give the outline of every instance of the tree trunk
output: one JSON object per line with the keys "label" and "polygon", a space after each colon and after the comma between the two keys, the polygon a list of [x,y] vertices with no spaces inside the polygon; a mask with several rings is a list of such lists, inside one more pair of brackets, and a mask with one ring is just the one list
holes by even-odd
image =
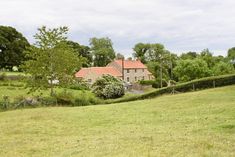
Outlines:
{"label": "tree trunk", "polygon": [[54,96],[54,89],[52,88],[54,88],[53,84],[53,80],[51,78],[50,83],[50,95],[53,96]]}

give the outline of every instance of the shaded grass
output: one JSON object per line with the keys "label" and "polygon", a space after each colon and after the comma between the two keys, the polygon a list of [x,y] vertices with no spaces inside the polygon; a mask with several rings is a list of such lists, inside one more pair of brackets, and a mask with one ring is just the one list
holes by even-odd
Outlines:
{"label": "shaded grass", "polygon": [[235,133],[234,129],[235,121],[235,86],[230,86],[219,88],[170,96],[170,95],[152,99],[132,102],[109,105],[91,106],[75,108],[64,107],[42,108],[12,111],[0,113],[0,156],[10,157],[13,156],[21,157],[26,156],[32,156],[36,157],[47,156],[63,157],[68,156],[131,156],[135,157],[140,156],[188,156],[192,157],[205,156],[235,156]]}

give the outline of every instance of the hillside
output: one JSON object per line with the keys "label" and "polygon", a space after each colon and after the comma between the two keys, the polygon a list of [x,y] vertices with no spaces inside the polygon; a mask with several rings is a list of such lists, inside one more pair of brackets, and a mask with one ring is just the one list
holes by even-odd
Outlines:
{"label": "hillside", "polygon": [[0,112],[0,156],[9,157],[15,156],[19,157],[24,156],[43,157],[92,156],[134,156],[200,156],[235,156],[235,86],[228,86],[226,87],[218,88],[183,94],[169,95],[147,100],[108,105],[91,106],[74,108],[70,107],[61,107],[45,108],[27,109],[4,112]]}

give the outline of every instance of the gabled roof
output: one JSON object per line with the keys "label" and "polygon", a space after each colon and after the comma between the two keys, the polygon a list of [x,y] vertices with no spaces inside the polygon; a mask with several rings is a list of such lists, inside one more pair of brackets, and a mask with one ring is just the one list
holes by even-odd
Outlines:
{"label": "gabled roof", "polygon": [[[142,69],[145,68],[143,69],[147,68],[141,61],[137,60],[124,60],[124,69]],[[122,67],[122,60],[114,60],[114,62],[118,64],[118,65]]]}
{"label": "gabled roof", "polygon": [[106,74],[113,75],[111,76],[121,77],[122,75],[116,68],[112,67],[92,67],[88,68],[83,68],[76,73],[75,76],[80,78],[81,76],[81,78],[84,77],[90,73],[97,74],[99,76]]}

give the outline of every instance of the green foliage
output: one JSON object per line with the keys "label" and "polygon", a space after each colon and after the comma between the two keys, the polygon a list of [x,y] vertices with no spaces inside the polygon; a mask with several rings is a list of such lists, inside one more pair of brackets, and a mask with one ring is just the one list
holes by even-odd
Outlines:
{"label": "green foliage", "polygon": [[183,81],[183,82],[204,77],[210,76],[210,68],[209,70],[207,63],[203,60],[198,58],[193,60],[188,59],[184,60],[179,60],[176,67],[174,69],[174,74],[178,77],[179,81]]}
{"label": "green foliage", "polygon": [[178,84],[174,86],[165,87],[163,88],[157,89],[154,91],[149,92],[144,94],[138,95],[133,96],[116,100],[112,101],[106,101],[106,103],[116,103],[132,101],[144,99],[147,99],[162,95],[163,94],[171,94],[174,92],[186,92],[203,89],[210,88],[219,87],[224,86],[231,85],[235,84],[235,75],[233,74],[234,75],[229,75],[217,76],[199,79],[191,81],[184,83]]}
{"label": "green foliage", "polygon": [[[153,88],[161,88],[161,81],[158,77],[152,85]],[[164,79],[162,79],[162,87],[166,87],[167,85],[167,81]]]}
{"label": "green foliage", "polygon": [[124,86],[122,81],[110,75],[103,75],[101,78],[97,79],[93,85],[92,86],[92,90],[96,95],[96,96],[107,99],[110,98],[117,98],[122,96],[126,93],[125,92]]}
{"label": "green foliage", "polygon": [[74,106],[84,106],[91,105],[100,104],[102,101],[94,96],[95,95],[88,94],[84,92],[82,92],[79,96],[75,98]]}
{"label": "green foliage", "polygon": [[60,105],[70,105],[74,104],[74,97],[73,93],[66,90],[63,91],[55,95],[56,101],[57,99],[57,104]]}
{"label": "green foliage", "polygon": [[133,54],[134,57],[139,59],[141,62],[145,64],[146,63],[147,63],[145,56],[145,55],[149,50],[151,46],[151,44],[149,44],[139,43],[135,45],[133,49],[134,53]]}
{"label": "green foliage", "polygon": [[83,59],[78,57],[74,51],[74,49],[67,45],[66,40],[66,35],[68,31],[68,27],[61,27],[52,29],[48,29],[44,26],[38,30],[39,32],[35,35],[36,43],[36,47],[34,46],[30,47],[26,53],[30,60],[26,61],[22,67],[25,71],[25,72],[31,76],[28,81],[28,86],[31,87],[31,90],[44,89],[51,88],[51,95],[53,95],[54,84],[53,81],[58,80],[60,85],[68,84],[73,81],[75,71],[79,69],[83,63]]}
{"label": "green foliage", "polygon": [[199,55],[195,52],[186,52],[188,53],[183,53],[180,55],[180,59],[185,59],[183,60],[190,59],[196,59],[198,56]]}
{"label": "green foliage", "polygon": [[80,90],[89,90],[90,88],[89,84],[85,81],[81,80],[76,80],[74,84],[73,82],[73,84],[68,86],[69,89]]}
{"label": "green foliage", "polygon": [[151,85],[155,83],[155,80],[141,80],[138,82],[142,85]]}
{"label": "green foliage", "polygon": [[121,59],[125,59],[124,55],[120,54],[122,53],[117,53],[116,55],[116,59],[121,60]]}
{"label": "green foliage", "polygon": [[26,38],[14,28],[12,27],[4,26],[0,26],[0,69],[3,68],[11,70],[13,66],[19,66],[26,58],[23,52],[29,45],[29,44]]}
{"label": "green foliage", "polygon": [[113,46],[111,39],[107,38],[91,38],[90,41],[91,50],[93,54],[94,58],[93,63],[94,61],[94,66],[101,66],[99,67],[105,66],[112,61],[115,57],[115,53],[112,44]]}
{"label": "green foliage", "polygon": [[69,46],[73,48],[76,53],[78,57],[83,57],[85,60],[82,65],[82,67],[88,67],[92,66],[92,54],[89,47],[88,46],[80,45],[79,43],[71,41],[67,41],[67,43]]}
{"label": "green foliage", "polygon": [[233,63],[234,65],[235,63],[235,47],[231,48],[228,50],[227,56]]}
{"label": "green foliage", "polygon": [[217,76],[220,75],[230,74],[234,73],[234,68],[232,64],[230,63],[228,63],[220,61],[220,62],[215,65],[212,70],[213,71],[213,75]]}
{"label": "green foliage", "polygon": [[1,73],[0,76],[0,80],[2,81],[6,80],[6,76],[7,78],[6,73]]}

